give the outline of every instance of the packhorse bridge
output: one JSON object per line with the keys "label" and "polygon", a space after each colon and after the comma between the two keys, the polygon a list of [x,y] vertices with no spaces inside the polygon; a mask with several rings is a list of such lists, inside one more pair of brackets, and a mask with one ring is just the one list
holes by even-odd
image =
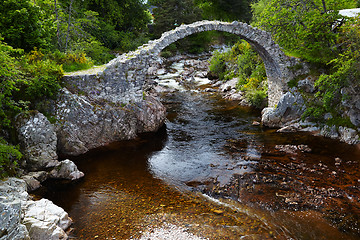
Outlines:
{"label": "packhorse bridge", "polygon": [[124,54],[110,61],[105,67],[84,72],[80,72],[65,76],[64,80],[68,88],[86,93],[91,99],[110,101],[115,103],[124,104],[131,102],[139,102],[143,97],[143,91],[149,71],[149,68],[159,61],[159,55],[162,50],[172,43],[193,34],[208,31],[221,31],[231,33],[236,35],[247,41],[259,54],[264,62],[268,80],[269,90],[269,106],[275,106],[283,93],[287,90],[287,82],[300,74],[302,70],[294,71],[294,66],[300,63],[296,59],[286,56],[280,48],[272,39],[270,33],[253,27],[245,23],[237,22],[232,23],[216,21],[200,21],[187,25],[182,25],[170,31],[164,33],[161,38],[147,43],[140,47],[135,51]]}

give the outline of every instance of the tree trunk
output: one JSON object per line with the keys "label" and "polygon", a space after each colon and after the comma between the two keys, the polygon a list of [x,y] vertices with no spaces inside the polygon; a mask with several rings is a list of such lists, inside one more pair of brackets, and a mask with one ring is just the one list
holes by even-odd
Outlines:
{"label": "tree trunk", "polygon": [[68,25],[66,39],[65,47],[65,51],[69,50],[68,49],[69,37],[70,33],[71,17],[72,5],[74,0],[71,0],[69,7],[68,16]]}
{"label": "tree trunk", "polygon": [[57,44],[59,49],[61,50],[62,46],[60,35],[60,22],[59,17],[57,4],[57,0],[54,0],[55,13],[57,26],[56,36],[57,38]]}

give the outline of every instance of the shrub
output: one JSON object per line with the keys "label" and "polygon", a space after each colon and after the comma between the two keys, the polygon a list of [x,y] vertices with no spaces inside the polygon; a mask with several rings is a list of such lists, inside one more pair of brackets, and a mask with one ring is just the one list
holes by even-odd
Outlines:
{"label": "shrub", "polygon": [[251,105],[257,108],[261,109],[265,107],[267,103],[267,92],[262,91],[264,90],[259,90],[255,89],[257,90],[251,90],[247,91],[245,96],[248,101],[249,101]]}
{"label": "shrub", "polygon": [[89,39],[85,41],[80,41],[73,44],[73,49],[71,53],[81,54],[86,53],[86,58],[90,57],[89,62],[93,62],[98,65],[100,65],[108,62],[115,57],[113,56],[115,55],[110,54],[110,50],[102,45],[99,41],[89,38],[91,39]]}
{"label": "shrub", "polygon": [[20,52],[20,50],[16,50],[4,43],[0,40],[0,130],[5,127],[10,127],[12,117],[16,114],[21,111],[21,106],[13,98],[13,94],[18,91],[19,91],[18,84],[21,80],[22,74],[20,70],[20,66],[16,60],[12,55]]}
{"label": "shrub", "polygon": [[4,139],[0,138],[0,179],[3,178],[10,176],[14,176],[16,173],[16,168],[18,164],[17,161],[21,159],[22,158],[22,154],[20,153],[19,148],[12,145],[9,145]]}
{"label": "shrub", "polygon": [[217,51],[215,51],[211,59],[210,60],[210,65],[209,69],[211,74],[218,77],[220,80],[224,80],[224,76],[226,75],[226,53],[221,53]]}
{"label": "shrub", "polygon": [[85,53],[83,52],[73,52],[63,53],[59,51],[55,51],[51,56],[56,62],[58,64],[62,65],[63,70],[66,72],[70,72],[87,69],[91,68],[94,64],[91,58],[87,57]]}
{"label": "shrub", "polygon": [[265,67],[263,62],[259,55],[251,48],[250,44],[242,40],[235,44],[230,51],[223,53],[215,52],[210,61],[210,73],[217,76],[221,80],[229,80],[235,77],[238,77],[237,89],[245,92],[245,96],[250,103],[254,106],[260,108],[265,106],[267,95],[267,80]]}
{"label": "shrub", "polygon": [[63,71],[62,66],[57,63],[53,60],[47,59],[43,53],[35,48],[35,49],[25,56],[22,61],[22,67],[26,75],[22,83],[21,90],[21,94],[25,94],[17,98],[30,101],[36,101],[47,98],[54,98],[61,86],[60,87],[61,80],[63,76]]}

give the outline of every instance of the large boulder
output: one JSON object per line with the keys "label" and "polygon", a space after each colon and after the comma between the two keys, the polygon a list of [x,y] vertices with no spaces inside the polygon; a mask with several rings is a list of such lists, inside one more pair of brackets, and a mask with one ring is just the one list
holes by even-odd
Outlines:
{"label": "large boulder", "polygon": [[29,114],[21,114],[17,116],[16,123],[17,131],[20,144],[22,148],[22,152],[24,153],[25,161],[23,164],[27,169],[32,170],[41,170],[47,168],[56,166],[58,163],[58,157],[56,152],[57,148],[57,138],[56,133],[54,127],[45,116],[41,113],[37,111],[34,111]]}
{"label": "large boulder", "polygon": [[92,100],[84,95],[82,96],[72,93],[66,89],[63,89],[56,103],[54,115],[59,119],[55,125],[58,138],[58,151],[64,155],[77,155],[85,153],[91,149],[106,145],[114,141],[134,139],[139,133],[156,131],[163,125],[166,115],[166,109],[156,98],[144,95],[142,101],[125,104],[118,104],[107,101]]}
{"label": "large boulder", "polygon": [[27,228],[31,239],[44,240],[52,240],[67,239],[68,237],[65,230],[69,228],[73,221],[69,218],[67,213],[61,208],[52,203],[50,200],[42,199],[38,201],[28,201],[25,207],[25,212],[24,221],[23,221]]}
{"label": "large boulder", "polygon": [[17,240],[30,240],[30,237],[25,225],[22,224],[23,216],[22,206],[28,199],[28,195],[26,191],[26,183],[19,179],[14,178],[10,178],[2,182],[0,179],[0,215],[1,213],[0,222],[0,240],[16,239]]}
{"label": "large boulder", "polygon": [[273,127],[283,127],[287,123],[299,119],[305,110],[305,106],[304,101],[300,93],[295,91],[293,92],[288,92],[283,95],[282,96],[276,108],[269,107],[262,110],[262,122],[264,126]]}
{"label": "large boulder", "polygon": [[1,216],[0,221],[0,240],[28,240],[32,239],[41,240],[54,240],[67,239],[68,237],[65,231],[72,223],[72,221],[64,210],[51,202],[50,200],[44,199],[37,201],[31,201],[29,195],[26,191],[27,187],[25,181],[17,178],[9,178],[3,181],[0,181],[0,212]]}

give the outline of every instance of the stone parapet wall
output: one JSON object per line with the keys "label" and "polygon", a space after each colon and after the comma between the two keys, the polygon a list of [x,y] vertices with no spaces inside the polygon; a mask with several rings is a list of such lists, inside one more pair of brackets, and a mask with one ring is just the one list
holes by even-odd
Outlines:
{"label": "stone parapet wall", "polygon": [[[193,34],[206,31],[221,31],[231,33],[239,36],[250,43],[259,54],[264,62],[267,74],[269,87],[269,106],[275,106],[279,100],[282,94],[288,90],[287,82],[299,75],[306,73],[309,70],[301,63],[297,59],[286,56],[281,49],[272,39],[270,33],[253,27],[245,23],[235,21],[231,23],[216,21],[209,21],[205,20],[186,25],[182,25],[170,31],[166,32],[158,39],[147,43],[140,47],[136,50],[122,55],[110,61],[103,70],[91,74],[76,73],[66,76],[64,79],[67,88],[77,90],[83,92],[92,99],[99,100],[105,100],[120,104],[124,104],[141,101],[143,94],[143,87],[146,83],[148,69],[159,61],[159,53],[170,44]],[[292,70],[298,63],[304,66],[296,71]]]}

